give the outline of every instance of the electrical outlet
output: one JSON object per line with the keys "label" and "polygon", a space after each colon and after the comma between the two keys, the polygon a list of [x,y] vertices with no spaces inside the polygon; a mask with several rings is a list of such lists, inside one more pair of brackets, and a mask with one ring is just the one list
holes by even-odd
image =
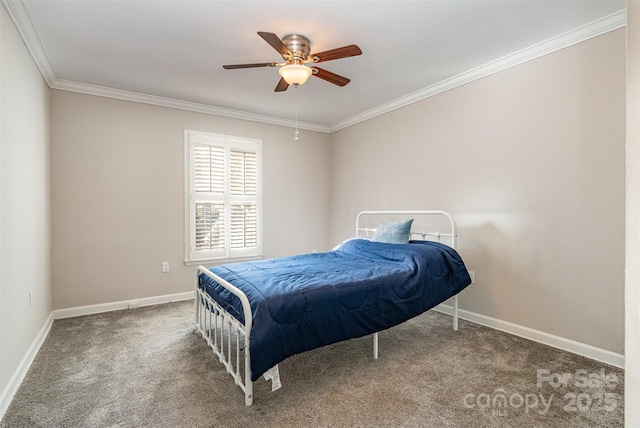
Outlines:
{"label": "electrical outlet", "polygon": [[471,279],[471,283],[474,284],[476,283],[476,280],[475,271],[468,271],[469,275]]}
{"label": "electrical outlet", "polygon": [[166,273],[170,271],[170,266],[169,262],[162,262],[162,272],[165,273]]}
{"label": "electrical outlet", "polygon": [[33,307],[32,306],[33,300],[33,292],[31,291],[29,291],[29,308]]}

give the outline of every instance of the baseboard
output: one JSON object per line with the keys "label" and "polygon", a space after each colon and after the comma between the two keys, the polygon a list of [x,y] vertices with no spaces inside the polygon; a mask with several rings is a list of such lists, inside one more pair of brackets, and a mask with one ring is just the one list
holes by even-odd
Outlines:
{"label": "baseboard", "polygon": [[[625,359],[624,355],[562,337],[557,336],[508,322],[465,310],[459,308],[459,318],[495,329],[563,350],[614,366],[620,368],[624,369]],[[453,315],[453,307],[445,304],[441,304],[432,309],[449,315]]]}
{"label": "baseboard", "polygon": [[189,300],[194,298],[194,291],[187,292],[129,300],[70,308],[54,310],[52,313],[53,319],[60,319],[100,313],[118,310],[131,309],[139,307],[161,304],[180,301]]}
{"label": "baseboard", "polygon": [[34,340],[27,352],[22,359],[16,370],[3,391],[0,396],[0,420],[2,419],[14,396],[21,384],[29,369],[50,331],[53,321],[52,315],[50,314],[44,325]]}

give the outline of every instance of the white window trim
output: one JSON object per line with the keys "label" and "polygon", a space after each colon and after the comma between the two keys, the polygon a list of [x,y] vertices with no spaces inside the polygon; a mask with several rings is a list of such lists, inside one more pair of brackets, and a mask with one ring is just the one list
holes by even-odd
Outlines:
{"label": "white window trim", "polygon": [[[263,234],[262,171],[262,140],[189,130],[184,130],[185,187],[184,211],[185,219],[184,237],[185,249],[185,265],[197,265],[205,263],[218,264],[239,261],[255,260],[263,258]],[[257,152],[257,195],[256,199],[257,211],[258,244],[256,249],[249,252],[238,251],[233,256],[229,254],[229,244],[224,255],[219,256],[197,257],[192,249],[195,245],[195,223],[195,207],[193,175],[191,169],[194,158],[194,146],[197,143],[213,144],[224,146],[226,150],[230,148],[239,149],[246,149]],[[229,197],[225,193],[225,199]],[[231,222],[225,222],[228,226]]]}

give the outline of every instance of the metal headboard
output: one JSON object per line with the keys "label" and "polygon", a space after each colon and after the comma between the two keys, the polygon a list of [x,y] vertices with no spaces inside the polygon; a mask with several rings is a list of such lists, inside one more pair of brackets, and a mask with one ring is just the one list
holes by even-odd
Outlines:
{"label": "metal headboard", "polygon": [[356,218],[356,236],[360,236],[363,231],[368,238],[369,232],[375,232],[376,228],[361,227],[361,219],[366,216],[408,216],[419,217],[438,216],[445,217],[448,221],[448,226],[441,231],[430,231],[426,232],[420,231],[412,231],[410,235],[419,235],[424,239],[428,236],[434,236],[439,242],[442,237],[450,237],[450,245],[452,248],[456,248],[457,231],[455,222],[452,216],[447,212],[439,210],[410,210],[408,211],[363,211],[358,214]]}

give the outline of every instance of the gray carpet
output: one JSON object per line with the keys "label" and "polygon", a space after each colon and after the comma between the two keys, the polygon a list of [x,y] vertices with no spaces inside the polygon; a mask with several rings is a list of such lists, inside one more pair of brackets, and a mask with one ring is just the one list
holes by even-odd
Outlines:
{"label": "gray carpet", "polygon": [[283,388],[271,393],[270,384],[262,379],[255,384],[254,405],[245,408],[243,394],[192,327],[192,302],[182,302],[54,321],[49,335],[0,424],[1,427],[320,427],[558,427],[623,426],[623,370],[461,320],[459,332],[452,332],[451,317],[432,311],[380,334],[380,359],[372,360],[371,337],[339,343],[292,357],[279,364]]}

